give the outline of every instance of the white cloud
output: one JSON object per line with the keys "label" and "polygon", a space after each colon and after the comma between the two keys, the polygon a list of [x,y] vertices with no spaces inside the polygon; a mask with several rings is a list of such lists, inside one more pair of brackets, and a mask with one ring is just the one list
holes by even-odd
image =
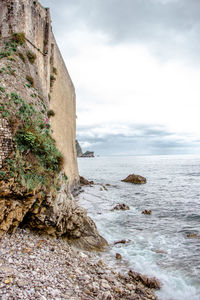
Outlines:
{"label": "white cloud", "polygon": [[[121,136],[126,137],[140,137],[142,133],[138,126],[145,126],[151,128],[165,128],[166,135],[161,136],[154,131],[155,138],[151,136],[155,141],[154,147],[160,147],[159,143],[168,150],[170,144],[177,146],[180,142],[184,151],[184,142],[188,153],[194,145],[198,147],[196,140],[200,140],[199,112],[200,108],[200,91],[199,87],[200,69],[197,57],[199,50],[199,42],[197,38],[199,30],[199,18],[197,13],[199,6],[199,1],[191,0],[189,4],[186,0],[155,0],[129,1],[123,2],[116,0],[116,10],[110,14],[108,9],[113,6],[112,1],[87,1],[61,1],[62,9],[60,13],[62,23],[59,18],[59,11],[53,0],[41,0],[45,2],[51,4],[56,12],[57,35],[56,36],[70,74],[76,88],[77,100],[77,121],[78,135],[82,142],[82,146],[86,148],[94,146],[98,148],[104,138]],[[138,149],[145,144],[145,137],[138,145]],[[146,132],[147,140],[151,132]],[[87,9],[92,7],[89,14]]]}
{"label": "white cloud", "polygon": [[[161,124],[165,126],[170,130],[180,132],[187,132],[196,136],[196,138],[200,138],[199,124],[200,98],[199,80],[200,76],[200,70],[190,67],[180,61],[171,61],[165,62],[157,61],[147,50],[143,45],[113,45],[109,44],[106,36],[85,31],[79,32],[73,32],[66,42],[65,49],[67,49],[67,45],[81,50],[72,55],[68,61],[68,67],[76,87],[77,97],[77,102],[78,126],[85,126],[95,124],[107,124],[104,131],[112,132],[112,125],[117,123],[122,125],[135,123],[148,124]],[[71,54],[65,53],[66,57]]]}

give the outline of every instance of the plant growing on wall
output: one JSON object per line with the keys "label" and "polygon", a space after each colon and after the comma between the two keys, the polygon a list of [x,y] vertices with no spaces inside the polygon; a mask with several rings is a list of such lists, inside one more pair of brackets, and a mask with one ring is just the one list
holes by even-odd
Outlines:
{"label": "plant growing on wall", "polygon": [[28,103],[24,100],[16,93],[12,92],[9,96],[10,105],[6,117],[14,133],[14,138],[15,150],[12,154],[6,161],[3,172],[6,172],[6,178],[15,177],[16,180],[19,187],[22,186],[26,188],[30,191],[41,187],[41,185],[45,191],[50,184],[51,186],[56,174],[59,174],[63,166],[64,161],[62,155],[56,147],[55,142],[51,135],[50,125],[46,126],[47,124],[42,114],[36,110],[33,103]]}
{"label": "plant growing on wall", "polygon": [[36,55],[31,51],[30,50],[26,52],[27,57],[30,63],[33,64],[34,63],[36,59]]}

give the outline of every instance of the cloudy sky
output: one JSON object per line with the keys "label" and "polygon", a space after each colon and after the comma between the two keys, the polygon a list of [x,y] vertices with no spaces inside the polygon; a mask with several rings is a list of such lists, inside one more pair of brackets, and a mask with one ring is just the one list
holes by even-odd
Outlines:
{"label": "cloudy sky", "polygon": [[53,30],[76,89],[77,99],[77,137],[84,150],[93,150],[97,154],[133,155],[156,154],[200,154],[200,48],[200,0],[40,0],[41,4],[51,9]]}

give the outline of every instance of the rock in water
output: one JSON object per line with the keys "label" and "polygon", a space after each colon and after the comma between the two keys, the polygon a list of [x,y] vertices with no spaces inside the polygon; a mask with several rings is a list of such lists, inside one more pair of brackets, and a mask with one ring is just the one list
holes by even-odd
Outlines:
{"label": "rock in water", "polygon": [[142,273],[135,272],[131,270],[128,273],[128,274],[134,281],[138,282],[142,282],[144,286],[149,287],[147,288],[160,289],[161,287],[161,285],[158,279],[154,277],[155,278],[151,278],[141,274]]}
{"label": "rock in water", "polygon": [[145,184],[147,181],[145,177],[139,175],[131,174],[130,175],[125,178],[126,179],[120,180],[123,182],[127,182],[135,184]]}
{"label": "rock in water", "polygon": [[152,214],[152,210],[144,210],[143,212],[142,210],[142,214],[147,215],[151,215]]}
{"label": "rock in water", "polygon": [[118,210],[130,210],[130,207],[127,205],[123,203],[124,204],[119,204],[114,207],[111,211]]}
{"label": "rock in water", "polygon": [[121,260],[122,258],[121,254],[117,253],[116,254],[116,259]]}
{"label": "rock in water", "polygon": [[81,175],[80,178],[80,184],[83,185],[90,185],[94,184],[94,181],[89,181],[83,177]]}

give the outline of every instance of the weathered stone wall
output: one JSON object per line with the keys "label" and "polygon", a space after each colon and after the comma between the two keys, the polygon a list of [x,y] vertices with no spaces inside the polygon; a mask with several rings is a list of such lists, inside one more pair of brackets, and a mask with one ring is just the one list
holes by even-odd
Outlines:
{"label": "weathered stone wall", "polygon": [[9,155],[12,150],[12,136],[9,125],[8,124],[7,120],[3,118],[0,115],[0,168],[2,167],[2,163],[5,158]]}
{"label": "weathered stone wall", "polygon": [[50,108],[55,112],[55,116],[51,120],[51,124],[53,131],[53,136],[56,141],[56,145],[61,152],[65,154],[64,158],[64,168],[65,172],[69,179],[73,178],[73,185],[76,185],[79,181],[79,180],[76,151],[75,145],[76,133],[76,98],[75,91],[74,87],[63,60],[58,47],[54,38],[52,34],[51,40],[53,44],[52,46],[51,65],[51,76],[54,76],[55,79],[52,83],[51,93]]}
{"label": "weathered stone wall", "polygon": [[44,96],[48,96],[49,90],[49,62],[50,56],[49,45],[51,45],[50,40],[51,22],[50,18],[49,9],[46,9],[41,6],[38,1],[26,0],[3,0],[0,6],[0,38],[10,37],[13,33],[17,32],[21,32],[25,33],[26,38],[29,44],[30,49],[36,54],[38,58],[35,66],[38,70],[38,83],[42,93]]}
{"label": "weathered stone wall", "polygon": [[[51,22],[49,10],[41,6],[38,1],[26,0],[1,0],[0,7],[0,38],[5,38],[10,37],[12,33],[21,32],[25,33],[27,47],[38,57],[33,65],[29,64],[29,72],[34,79],[35,85],[49,108],[49,100],[51,97],[50,108],[55,111],[55,115],[51,120],[51,124],[54,138],[57,146],[64,156],[64,170],[69,179],[71,187],[75,186],[79,180],[75,146],[76,120],[76,113],[75,92],[74,87],[64,62],[57,45],[51,29]],[[50,79],[56,67],[57,73],[56,78],[52,87],[52,83]]]}

